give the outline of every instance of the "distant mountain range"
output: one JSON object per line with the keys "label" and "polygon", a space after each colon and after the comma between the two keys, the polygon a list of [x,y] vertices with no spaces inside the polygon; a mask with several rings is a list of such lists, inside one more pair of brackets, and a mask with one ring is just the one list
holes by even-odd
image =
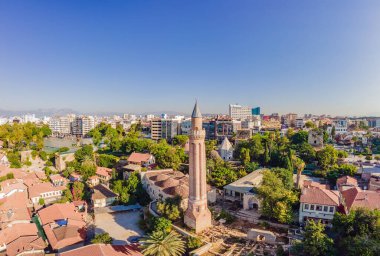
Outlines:
{"label": "distant mountain range", "polygon": [[[0,109],[0,116],[7,117],[17,116],[21,116],[27,114],[35,114],[37,118],[38,117],[51,116],[60,116],[70,114],[74,114],[78,115],[83,114],[87,115],[108,116],[117,115],[121,116],[125,113],[129,113],[127,112],[81,112],[68,108],[58,109],[54,108],[50,108],[48,109],[25,110],[16,111]],[[154,112],[132,113],[130,114],[143,115],[152,114],[158,116],[164,113],[170,115],[189,115],[189,113],[178,112],[174,111],[152,111]]]}
{"label": "distant mountain range", "polygon": [[62,109],[50,108],[49,109],[45,109],[27,110],[21,110],[17,111],[0,109],[0,116],[10,117],[13,116],[19,116],[27,114],[34,114],[38,117],[49,116],[60,115],[64,115],[72,113],[74,114],[78,114],[80,113],[72,109],[66,108]]}
{"label": "distant mountain range", "polygon": [[[0,117],[4,117],[21,116],[27,114],[34,114],[38,117],[51,116],[61,116],[69,114],[74,114],[78,115],[82,114],[86,115],[107,116],[117,115],[121,116],[127,112],[81,112],[68,108],[64,108],[60,109],[56,108],[49,108],[47,109],[25,110],[21,110],[17,111],[0,109]],[[152,114],[156,116],[159,116],[164,113],[172,116],[179,115],[188,116],[191,114],[189,113],[180,112],[167,110],[165,111],[157,111],[137,113],[128,113],[133,114],[145,116],[145,115]],[[365,116],[359,116],[362,117],[380,117],[380,112],[375,112]],[[206,116],[211,116],[217,114],[209,113],[202,113]]]}

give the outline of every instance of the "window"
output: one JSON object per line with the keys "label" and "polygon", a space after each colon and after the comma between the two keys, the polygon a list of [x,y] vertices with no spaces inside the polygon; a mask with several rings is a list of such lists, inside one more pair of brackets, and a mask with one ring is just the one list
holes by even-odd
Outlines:
{"label": "window", "polygon": [[316,211],[322,211],[322,206],[320,205],[316,205]]}
{"label": "window", "polygon": [[330,211],[331,213],[334,212],[334,207],[330,207]]}
{"label": "window", "polygon": [[314,210],[314,205],[311,205],[310,208],[310,210]]}
{"label": "window", "polygon": [[328,212],[328,206],[324,206],[324,210],[322,211],[327,212]]}
{"label": "window", "polygon": [[305,204],[304,207],[305,210],[308,210],[309,208],[309,204]]}

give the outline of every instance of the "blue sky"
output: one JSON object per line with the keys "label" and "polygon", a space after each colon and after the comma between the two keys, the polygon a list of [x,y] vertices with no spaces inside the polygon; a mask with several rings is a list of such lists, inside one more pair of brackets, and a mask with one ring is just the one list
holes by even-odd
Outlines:
{"label": "blue sky", "polygon": [[124,1],[120,0],[104,1],[89,0],[57,1],[12,0],[0,2],[0,109],[19,110],[42,108],[70,108],[85,112],[92,111],[145,112],[163,110],[190,112],[195,98],[199,100],[202,111],[210,113],[227,112],[229,103],[239,103],[244,105],[261,106],[265,113],[280,112],[347,114],[357,115],[380,114],[380,1],[282,0],[244,0]]}

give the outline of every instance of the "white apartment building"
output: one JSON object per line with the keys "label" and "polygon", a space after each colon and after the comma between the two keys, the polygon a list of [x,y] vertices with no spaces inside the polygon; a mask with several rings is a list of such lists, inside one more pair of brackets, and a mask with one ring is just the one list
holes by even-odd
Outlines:
{"label": "white apartment building", "polygon": [[146,115],[146,120],[149,121],[155,118],[155,115],[151,114],[147,114],[149,115]]}
{"label": "white apartment building", "polygon": [[49,126],[53,133],[64,134],[70,134],[71,132],[71,123],[73,119],[69,116],[61,116],[59,117],[52,117],[49,121]]}
{"label": "white apartment building", "polygon": [[252,108],[248,106],[244,106],[231,104],[229,106],[229,113],[230,117],[234,120],[244,120],[248,118],[252,117]]}
{"label": "white apartment building", "polygon": [[241,122],[241,128],[244,129],[253,129],[261,127],[261,117],[259,116],[253,116],[252,118],[242,121]]}
{"label": "white apartment building", "polygon": [[0,125],[6,124],[8,122],[8,118],[4,118],[0,117]]}
{"label": "white apartment building", "polygon": [[338,134],[343,134],[347,133],[348,123],[347,119],[337,119],[339,120],[335,120],[333,121],[333,125],[335,128],[335,133]]}
{"label": "white apartment building", "polygon": [[22,119],[23,121],[23,123],[29,123],[27,122],[34,123],[35,123],[39,121],[39,119],[35,117],[35,114],[27,114],[25,115],[24,115]]}

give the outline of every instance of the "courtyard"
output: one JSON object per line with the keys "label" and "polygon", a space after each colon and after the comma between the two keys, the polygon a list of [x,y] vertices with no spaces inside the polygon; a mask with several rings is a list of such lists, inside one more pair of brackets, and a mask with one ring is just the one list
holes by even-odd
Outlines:
{"label": "courtyard", "polygon": [[141,211],[122,211],[124,212],[111,213],[107,212],[103,213],[99,213],[95,215],[95,234],[98,234],[106,232],[114,239],[113,244],[118,245],[125,245],[127,242],[144,235],[144,231],[140,229],[138,224],[140,219]]}

